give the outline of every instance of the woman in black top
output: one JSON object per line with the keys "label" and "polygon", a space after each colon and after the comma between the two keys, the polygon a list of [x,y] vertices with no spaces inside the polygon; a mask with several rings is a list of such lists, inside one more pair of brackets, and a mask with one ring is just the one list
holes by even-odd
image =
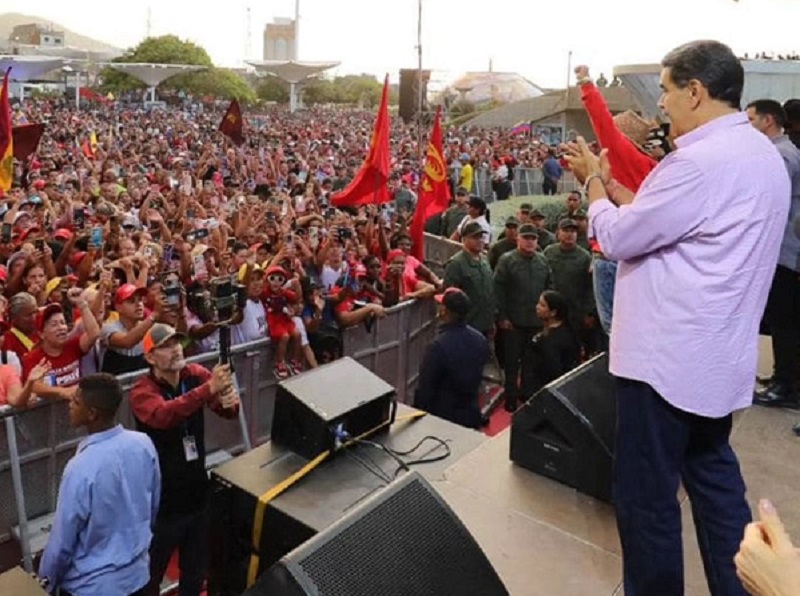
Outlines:
{"label": "woman in black top", "polygon": [[580,360],[580,345],[576,335],[569,323],[568,303],[564,296],[555,291],[545,291],[541,295],[536,307],[537,316],[544,326],[544,330],[533,337],[531,350],[533,385],[535,392],[554,380],[576,367]]}

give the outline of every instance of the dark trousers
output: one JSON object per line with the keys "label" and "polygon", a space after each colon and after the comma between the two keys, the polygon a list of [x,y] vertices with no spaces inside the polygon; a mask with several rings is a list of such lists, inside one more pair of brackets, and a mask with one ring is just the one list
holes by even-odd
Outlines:
{"label": "dark trousers", "polygon": [[205,511],[157,519],[150,548],[150,562],[151,580],[149,586],[149,596],[159,595],[160,584],[168,567],[173,552],[177,549],[179,554],[179,596],[199,596],[206,573],[208,548],[207,519]]}
{"label": "dark trousers", "polygon": [[543,183],[543,194],[547,196],[556,195],[558,188],[558,182],[554,180],[551,180],[547,178],[544,178]]}
{"label": "dark trousers", "polygon": [[614,499],[623,555],[624,588],[626,596],[681,596],[684,591],[681,513],[677,495],[681,479],[690,500],[698,540],[710,593],[714,596],[737,596],[746,594],[737,577],[733,560],[751,514],[745,499],[745,486],[736,457],[729,443],[732,415],[717,419],[700,417],[674,408],[645,383],[617,378],[617,411],[618,423],[615,448]]}
{"label": "dark trousers", "polygon": [[[129,595],[130,596],[146,596],[146,590],[147,588],[145,587]],[[56,592],[56,596],[72,596],[72,594],[68,592],[60,590]]]}
{"label": "dark trousers", "polygon": [[772,344],[774,359],[774,382],[779,383],[794,391],[798,374],[798,363],[800,356],[800,275],[792,270],[778,265],[772,284],[768,300],[766,313],[768,323],[772,337]]}
{"label": "dark trousers", "polygon": [[[521,399],[526,400],[530,398],[533,391],[533,377],[529,349],[535,328],[514,327],[509,330],[503,330],[503,365],[505,377],[505,400],[515,407]],[[521,376],[521,383],[517,382]]]}

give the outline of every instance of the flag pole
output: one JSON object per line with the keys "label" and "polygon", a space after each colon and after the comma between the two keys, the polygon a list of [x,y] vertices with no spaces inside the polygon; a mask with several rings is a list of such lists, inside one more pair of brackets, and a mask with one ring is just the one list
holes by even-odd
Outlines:
{"label": "flag pole", "polygon": [[423,75],[422,68],[423,64],[422,43],[422,0],[418,0],[417,44],[418,60],[417,85],[418,96],[417,99],[417,168],[421,164],[422,154],[422,122],[423,100]]}

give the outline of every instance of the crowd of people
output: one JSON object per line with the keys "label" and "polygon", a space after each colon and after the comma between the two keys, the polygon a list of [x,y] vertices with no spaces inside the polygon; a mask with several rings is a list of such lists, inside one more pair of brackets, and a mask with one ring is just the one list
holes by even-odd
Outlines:
{"label": "crowd of people", "polygon": [[[695,250],[691,228],[683,238],[672,229],[653,239],[651,227],[624,228],[648,214],[636,192],[657,201],[669,193],[652,182],[681,165],[680,159],[664,159],[673,149],[672,139],[718,120],[748,142],[777,173],[780,164],[766,141],[740,129],[731,98],[719,97],[698,78],[664,81],[673,130],[623,117],[614,120],[593,102],[593,86],[584,71],[578,73],[585,105],[605,152],[582,143],[559,148],[540,146],[505,130],[446,129],[445,153],[452,172],[452,206],[426,223],[427,231],[462,244],[440,273],[415,257],[410,229],[422,166],[414,126],[392,123],[391,203],[337,208],[330,197],[353,179],[370,144],[371,113],[316,108],[292,115],[277,109],[261,115],[238,147],[218,132],[221,110],[193,102],[152,110],[122,103],[79,110],[59,101],[29,101],[16,108],[16,117],[48,126],[35,157],[16,166],[14,187],[2,197],[0,243],[3,335],[0,400],[22,409],[35,397],[69,400],[72,422],[90,432],[65,473],[54,532],[40,568],[51,585],[71,593],[104,593],[112,579],[129,594],[155,593],[175,547],[181,551],[181,594],[199,594],[203,581],[206,478],[203,410],[234,419],[240,402],[228,367],[219,364],[213,371],[185,363],[185,355],[217,352],[229,330],[233,346],[270,337],[275,350],[274,375],[280,380],[341,356],[341,329],[384,318],[387,308],[409,300],[437,300],[443,331],[424,353],[415,403],[438,416],[475,428],[482,424],[477,397],[480,374],[493,349],[505,373],[505,408],[512,412],[542,386],[604,348],[613,329],[612,372],[619,377],[620,421],[618,439],[617,508],[624,554],[626,591],[646,594],[659,581],[682,586],[681,560],[633,545],[633,533],[656,531],[644,522],[634,528],[630,517],[641,503],[671,510],[685,442],[704,432],[728,465],[726,493],[737,520],[717,545],[701,545],[704,556],[723,557],[718,584],[735,591],[734,546],[748,520],[738,467],[729,445],[731,399],[695,407],[682,377],[658,386],[659,353],[646,363],[633,357],[648,350],[635,326],[685,315],[683,302],[641,320],[643,304],[630,301],[653,290],[657,264],[631,269],[633,261],[678,243]],[[122,453],[129,450],[143,462],[129,514],[142,522],[129,531],[130,548],[113,578],[81,566],[122,552],[91,553],[75,535],[105,528],[80,526],[87,489],[106,496],[130,489],[130,477],[101,475],[96,460],[81,455],[102,442],[109,469],[120,469]],[[508,199],[514,167],[543,167],[548,194],[558,193],[565,165],[571,167],[586,189],[567,195],[564,212],[551,222],[531,204],[522,204],[500,233],[491,225],[490,205],[474,194],[474,168],[491,167],[495,199]],[[153,443],[143,443],[112,424],[122,396],[114,375],[149,368],[128,397],[137,426]],[[664,68],[697,68],[691,53],[709,52],[729,70],[714,74],[736,79],[741,68],[728,49],[718,45],[677,49]],[[638,446],[655,441],[669,424],[677,434],[662,444],[662,475],[653,477],[651,458],[637,459]],[[757,115],[787,125],[785,111],[763,103],[751,106],[753,123],[762,133]],[[670,339],[678,324],[656,329],[685,368],[688,351]],[[782,385],[760,399],[778,406],[797,397]],[[630,430],[641,423],[643,408],[654,431],[646,438]],[[770,255],[765,255],[750,292],[760,292]],[[690,83],[701,99],[691,105],[681,95]],[[125,519],[95,519],[93,523],[123,529]],[[754,318],[764,292],[754,296],[747,317]],[[705,507],[701,521],[714,523],[715,510]],[[776,197],[785,190],[776,183],[763,192]],[[661,539],[680,542],[680,527]],[[665,205],[670,221],[689,226]],[[621,348],[640,346],[620,360]],[[654,483],[634,485],[650,473]],[[699,462],[694,481],[707,471]],[[628,274],[617,276],[617,260]],[[614,310],[615,297],[628,303]]]}

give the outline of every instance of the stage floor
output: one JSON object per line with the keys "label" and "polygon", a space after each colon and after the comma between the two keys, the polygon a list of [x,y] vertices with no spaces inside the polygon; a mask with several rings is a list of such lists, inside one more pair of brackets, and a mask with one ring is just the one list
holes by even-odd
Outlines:
{"label": "stage floor", "polygon": [[[610,506],[553,481],[516,466],[509,461],[509,429],[465,456],[447,470],[435,486],[471,531],[514,596],[614,596],[622,594],[620,551],[613,511]],[[800,413],[754,407],[736,416],[732,441],[741,463],[748,490],[748,498],[753,508],[760,498],[770,498],[776,505],[795,543],[800,544],[800,441],[791,431],[793,424],[800,422]],[[688,501],[682,495],[687,596],[708,595]],[[771,365],[766,355],[760,373],[767,374]]]}

